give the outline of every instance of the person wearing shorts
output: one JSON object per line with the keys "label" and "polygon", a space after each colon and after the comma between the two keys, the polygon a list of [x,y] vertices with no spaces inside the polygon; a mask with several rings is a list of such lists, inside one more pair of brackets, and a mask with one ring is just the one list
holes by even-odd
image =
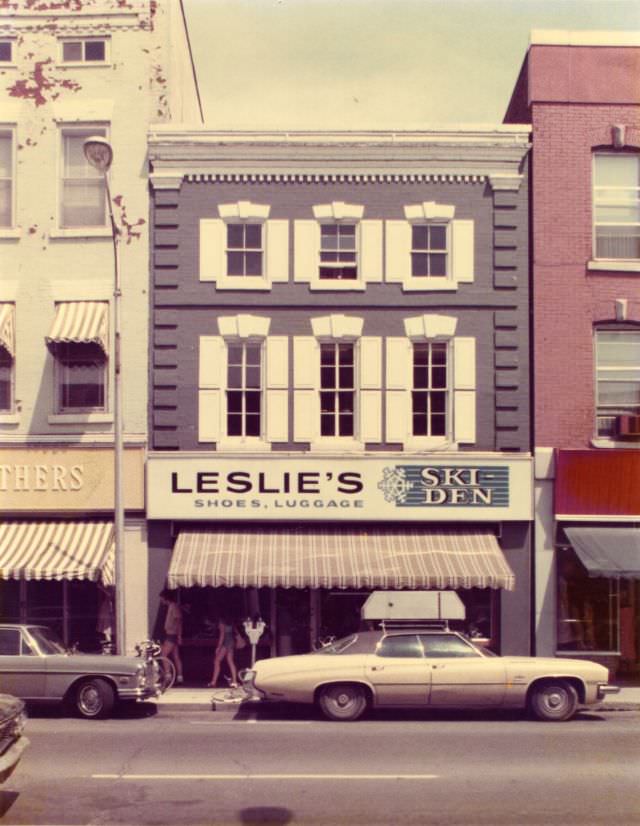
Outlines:
{"label": "person wearing shorts", "polygon": [[164,634],[161,653],[165,656],[172,660],[176,668],[176,681],[179,685],[183,683],[183,670],[179,647],[182,642],[182,613],[177,601],[175,592],[165,588],[160,594],[160,601],[167,606],[167,610],[164,625]]}

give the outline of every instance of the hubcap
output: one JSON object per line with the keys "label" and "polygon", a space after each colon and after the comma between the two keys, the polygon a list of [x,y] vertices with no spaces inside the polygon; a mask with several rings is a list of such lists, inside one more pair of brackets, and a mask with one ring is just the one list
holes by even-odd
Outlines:
{"label": "hubcap", "polygon": [[90,714],[95,714],[100,710],[101,704],[99,694],[94,686],[88,686],[82,689],[80,697],[80,704],[84,712]]}

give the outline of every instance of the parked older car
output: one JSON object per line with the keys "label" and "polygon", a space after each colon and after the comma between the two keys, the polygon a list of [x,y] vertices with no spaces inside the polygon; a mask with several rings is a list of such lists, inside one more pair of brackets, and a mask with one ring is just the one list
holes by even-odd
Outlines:
{"label": "parked older car", "polygon": [[390,629],[355,633],[308,654],[279,657],[259,661],[243,675],[243,684],[250,696],[266,700],[317,704],[328,719],[343,721],[358,719],[367,708],[421,708],[442,709],[495,708],[528,708],[541,721],[563,721],[572,717],[580,704],[587,706],[620,689],[608,684],[608,670],[597,663],[575,659],[499,656],[474,644],[460,633],[440,627]]}
{"label": "parked older car", "polygon": [[21,758],[24,751],[30,743],[23,733],[26,721],[25,705],[23,701],[15,697],[5,694],[0,694],[0,783],[4,783],[12,774]]}
{"label": "parked older car", "polygon": [[158,665],[152,658],[75,653],[67,651],[53,631],[47,627],[36,625],[0,624],[0,684],[3,689],[26,701],[45,703],[67,703],[83,718],[103,718],[110,714],[116,702],[143,700],[160,695],[161,689]]}

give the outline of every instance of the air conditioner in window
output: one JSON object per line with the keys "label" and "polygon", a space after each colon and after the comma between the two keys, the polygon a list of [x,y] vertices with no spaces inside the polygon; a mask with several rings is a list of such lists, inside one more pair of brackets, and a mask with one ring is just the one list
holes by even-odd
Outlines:
{"label": "air conditioner in window", "polygon": [[621,415],[617,417],[617,433],[619,436],[630,437],[640,437],[640,415]]}

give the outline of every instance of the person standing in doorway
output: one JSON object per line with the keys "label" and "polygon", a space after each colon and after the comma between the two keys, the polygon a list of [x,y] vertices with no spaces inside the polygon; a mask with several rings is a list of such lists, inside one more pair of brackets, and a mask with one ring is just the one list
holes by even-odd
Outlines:
{"label": "person standing in doorway", "polygon": [[161,651],[162,655],[171,659],[176,667],[176,681],[179,685],[183,683],[183,670],[179,647],[182,642],[182,613],[177,601],[175,592],[165,588],[160,594],[160,599],[163,604],[167,606],[167,610],[164,623],[164,637]]}
{"label": "person standing in doorway", "polygon": [[209,687],[215,687],[220,673],[222,660],[226,658],[226,661],[229,668],[231,679],[231,687],[237,687],[237,671],[235,661],[235,629],[233,623],[227,616],[223,616],[218,623],[218,640],[214,657],[214,665],[213,674],[211,680],[208,684]]}

